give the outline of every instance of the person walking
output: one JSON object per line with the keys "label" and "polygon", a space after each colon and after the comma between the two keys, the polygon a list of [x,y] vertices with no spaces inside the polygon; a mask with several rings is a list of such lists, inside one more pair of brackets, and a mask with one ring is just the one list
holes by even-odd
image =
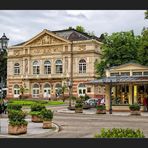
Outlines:
{"label": "person walking", "polygon": [[143,100],[144,110],[145,112],[148,111],[147,108],[147,100],[145,96]]}

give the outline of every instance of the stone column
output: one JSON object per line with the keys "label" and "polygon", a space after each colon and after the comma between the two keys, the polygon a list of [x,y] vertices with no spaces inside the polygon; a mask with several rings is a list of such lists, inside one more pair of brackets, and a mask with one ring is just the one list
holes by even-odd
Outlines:
{"label": "stone column", "polygon": [[129,104],[132,104],[132,92],[133,94],[132,89],[132,84],[129,84]]}
{"label": "stone column", "polygon": [[137,103],[137,85],[134,85],[134,103]]}
{"label": "stone column", "polygon": [[105,86],[105,99],[106,109],[109,110],[110,108],[110,86],[111,85],[107,84]]}

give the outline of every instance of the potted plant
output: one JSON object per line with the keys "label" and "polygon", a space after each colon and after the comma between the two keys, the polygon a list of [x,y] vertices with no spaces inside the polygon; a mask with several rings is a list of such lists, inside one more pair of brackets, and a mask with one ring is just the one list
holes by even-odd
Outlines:
{"label": "potted plant", "polygon": [[20,109],[16,110],[12,109],[9,108],[8,113],[9,122],[8,127],[8,134],[19,135],[19,134],[23,134],[27,133],[27,125],[28,123],[25,119],[25,118],[27,114],[21,110]]}
{"label": "potted plant", "polygon": [[82,100],[77,100],[75,106],[75,113],[83,113],[83,104]]}
{"label": "potted plant", "polygon": [[141,115],[140,106],[138,103],[133,103],[135,104],[129,105],[130,112],[131,110],[131,115]]}
{"label": "potted plant", "polygon": [[43,109],[41,112],[41,116],[43,120],[43,127],[41,128],[47,129],[52,128],[52,125],[53,113],[50,109]]}
{"label": "potted plant", "polygon": [[41,113],[42,109],[45,109],[45,106],[43,104],[37,103],[35,103],[31,105],[31,110],[30,114],[32,117],[32,122],[43,122],[43,120],[41,116]]}
{"label": "potted plant", "polygon": [[96,109],[97,109],[96,113],[99,114],[106,114],[106,107],[107,106],[103,105],[99,104],[101,105],[97,105]]}

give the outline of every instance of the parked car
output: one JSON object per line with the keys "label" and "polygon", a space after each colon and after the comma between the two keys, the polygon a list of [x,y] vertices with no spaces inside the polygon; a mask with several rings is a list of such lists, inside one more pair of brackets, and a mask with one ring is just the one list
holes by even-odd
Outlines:
{"label": "parked car", "polygon": [[83,103],[90,105],[90,107],[96,107],[98,103],[99,100],[100,102],[100,99],[98,98],[91,98],[87,100]]}

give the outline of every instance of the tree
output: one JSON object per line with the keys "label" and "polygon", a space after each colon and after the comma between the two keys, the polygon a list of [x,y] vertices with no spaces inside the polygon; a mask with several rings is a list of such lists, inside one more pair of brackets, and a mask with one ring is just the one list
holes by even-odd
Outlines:
{"label": "tree", "polygon": [[139,37],[134,35],[133,31],[129,31],[127,32],[120,32],[114,33],[111,35],[106,34],[102,37],[104,38],[103,41],[104,44],[101,47],[102,51],[102,55],[101,57],[104,61],[96,65],[96,69],[97,73],[103,76],[105,71],[104,71],[108,64],[111,66],[109,67],[116,66],[127,63],[131,61],[136,61],[137,63],[137,50],[139,46],[139,42],[140,38]]}
{"label": "tree", "polygon": [[145,19],[148,19],[148,10],[146,10],[145,13]]}
{"label": "tree", "polygon": [[140,42],[140,46],[138,50],[138,60],[140,64],[148,66],[148,29],[144,29],[142,32],[142,34]]}
{"label": "tree", "polygon": [[8,50],[5,49],[1,50],[0,55],[0,76],[3,80],[5,84],[6,83],[7,75],[7,51]]}
{"label": "tree", "polygon": [[76,30],[80,32],[85,33],[85,31],[84,27],[80,26],[76,26]]}

